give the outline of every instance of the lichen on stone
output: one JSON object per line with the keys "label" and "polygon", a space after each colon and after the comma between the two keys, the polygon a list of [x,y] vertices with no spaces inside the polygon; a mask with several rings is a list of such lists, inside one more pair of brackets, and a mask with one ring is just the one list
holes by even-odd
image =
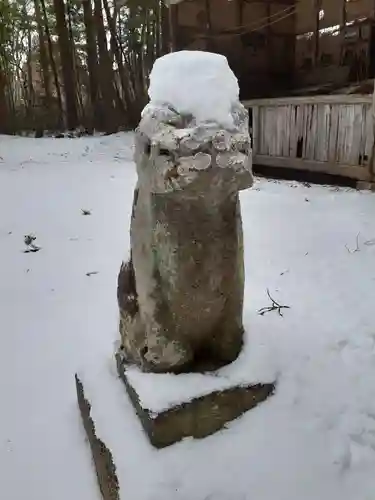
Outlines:
{"label": "lichen on stone", "polygon": [[[251,153],[247,111],[238,102],[232,109],[234,128],[224,129],[216,123],[196,123],[193,116],[179,114],[168,106],[154,107],[149,105],[142,116],[135,138],[135,159],[138,173],[137,200],[134,204],[131,225],[131,264],[135,289],[132,296],[137,299],[137,308],[130,310],[119,301],[121,321],[120,329],[124,353],[128,360],[149,371],[177,371],[193,369],[194,362],[204,356],[209,358],[210,366],[218,366],[233,361],[241,350],[243,333],[242,318],[243,291],[244,287],[242,229],[238,191],[251,187],[253,180],[251,168]],[[121,266],[120,275],[126,271],[126,266]]]}

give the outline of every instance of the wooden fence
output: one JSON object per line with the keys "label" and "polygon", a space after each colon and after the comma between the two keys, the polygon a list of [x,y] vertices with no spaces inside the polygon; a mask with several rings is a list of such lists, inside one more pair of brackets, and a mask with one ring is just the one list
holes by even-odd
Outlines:
{"label": "wooden fence", "polygon": [[364,181],[373,180],[372,153],[374,139],[372,101],[372,95],[331,95],[323,96],[265,99],[247,101],[243,104],[249,109],[253,143],[253,164],[269,166],[293,168],[344,176]]}

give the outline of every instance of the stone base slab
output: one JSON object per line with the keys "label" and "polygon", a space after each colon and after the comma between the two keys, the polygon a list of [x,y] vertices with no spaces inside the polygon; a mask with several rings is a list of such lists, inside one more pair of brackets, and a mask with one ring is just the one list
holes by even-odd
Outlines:
{"label": "stone base slab", "polygon": [[[222,390],[211,390],[208,394],[190,399],[178,404],[171,404],[166,410],[148,410],[141,406],[139,392],[142,392],[130,375],[131,369],[125,365],[122,353],[117,353],[116,357],[118,374],[125,385],[128,394],[148,438],[152,445],[157,448],[163,448],[179,441],[186,437],[203,438],[212,434],[225,427],[227,423],[237,418],[269,397],[276,387],[273,383],[250,385],[245,386],[233,384]],[[112,451],[101,438],[98,423],[94,421],[95,409],[93,416],[91,402],[85,391],[83,380],[75,374],[75,382],[78,404],[84,428],[90,448],[98,484],[103,500],[121,500],[120,492],[119,479]],[[150,380],[151,388],[163,385],[163,381],[157,382],[154,378],[156,374],[145,374]],[[178,381],[178,387],[185,384],[183,375]],[[124,431],[120,428],[113,430],[120,433]],[[138,439],[143,439],[141,434]],[[137,391],[134,386],[138,387]]]}
{"label": "stone base slab", "polygon": [[157,448],[163,448],[173,444],[187,437],[204,438],[224,428],[227,423],[239,417],[247,411],[253,408],[273,394],[275,387],[274,383],[239,386],[235,386],[222,390],[216,391],[180,404],[159,412],[150,411],[142,407],[139,396],[136,389],[127,376],[126,365],[120,352],[116,356],[118,373],[125,386],[130,399],[146,433],[152,445]]}
{"label": "stone base slab", "polygon": [[98,436],[95,428],[95,424],[91,415],[91,405],[85,394],[83,384],[76,373],[75,380],[78,404],[80,411],[84,428],[88,439],[96,472],[97,480],[103,500],[120,500],[119,489],[119,484],[116,471],[116,467],[114,463],[112,454],[106,445]]}

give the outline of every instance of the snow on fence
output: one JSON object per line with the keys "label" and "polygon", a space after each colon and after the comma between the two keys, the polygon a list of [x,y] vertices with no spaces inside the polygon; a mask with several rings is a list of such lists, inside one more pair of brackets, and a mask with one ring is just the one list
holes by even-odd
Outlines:
{"label": "snow on fence", "polygon": [[243,103],[250,110],[250,124],[252,128],[253,146],[253,164],[300,169],[344,176],[364,181],[372,179],[371,155],[374,137],[371,95],[327,95],[305,97],[262,99],[247,101]]}

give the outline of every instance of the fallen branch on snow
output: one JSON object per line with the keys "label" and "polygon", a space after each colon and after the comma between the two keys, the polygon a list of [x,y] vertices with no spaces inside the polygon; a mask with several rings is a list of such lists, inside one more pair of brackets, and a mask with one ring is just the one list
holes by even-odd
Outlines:
{"label": "fallen branch on snow", "polygon": [[272,311],[277,311],[280,316],[283,316],[282,309],[290,309],[290,306],[284,305],[279,304],[270,294],[269,289],[267,289],[267,294],[269,298],[271,301],[272,305],[267,307],[264,307],[258,310],[258,314],[263,316],[265,314]]}
{"label": "fallen branch on snow", "polygon": [[350,250],[348,246],[346,244],[345,247],[350,254],[356,253],[356,252],[360,251],[359,243],[359,239],[360,233],[358,233],[356,239],[356,246],[354,250]]}

